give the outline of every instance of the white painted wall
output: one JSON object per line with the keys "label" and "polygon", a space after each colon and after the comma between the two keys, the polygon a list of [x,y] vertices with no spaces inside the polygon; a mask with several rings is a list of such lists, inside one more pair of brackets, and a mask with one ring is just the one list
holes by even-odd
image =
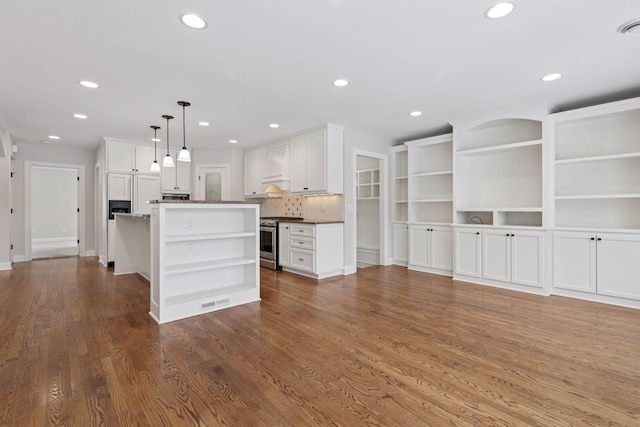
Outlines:
{"label": "white painted wall", "polygon": [[77,170],[73,169],[68,169],[41,167],[32,167],[31,176],[31,217],[32,239],[37,241],[41,239],[59,239],[66,238],[70,240],[77,239],[78,233],[78,215],[76,211],[78,204],[78,193]]}
{"label": "white painted wall", "polygon": [[[385,156],[389,156],[389,148],[393,145],[393,141],[389,139],[383,138],[357,130],[349,128],[345,128],[344,135],[344,194],[343,196],[345,228],[345,274],[351,274],[356,272],[356,257],[357,235],[356,228],[357,222],[355,216],[355,205],[356,201],[355,192],[355,182],[356,170],[354,157],[357,150],[361,150],[378,153]],[[381,226],[386,228],[387,243],[391,242],[391,233],[389,224],[381,224]],[[381,251],[388,253],[389,249],[381,247]],[[389,212],[389,207],[385,205],[385,209]]]}
{"label": "white painted wall", "polygon": [[94,183],[95,150],[78,149],[58,146],[54,144],[41,144],[18,143],[18,151],[13,162],[14,177],[12,183],[13,190],[12,194],[14,211],[11,232],[11,238],[14,245],[13,255],[17,258],[25,256],[24,238],[25,234],[24,225],[25,195],[25,161],[35,161],[66,164],[81,164],[85,166],[85,176],[80,178],[85,180],[85,204],[79,208],[85,209],[85,252],[90,253],[96,253],[95,242]]}
{"label": "white painted wall", "polygon": [[2,144],[0,158],[0,270],[11,269],[11,215],[10,211],[11,205],[11,180],[10,176],[11,170],[11,161],[10,157],[12,141],[11,135],[0,126],[0,137]]}
{"label": "white painted wall", "polygon": [[230,176],[230,199],[238,201],[244,200],[244,190],[243,186],[244,174],[244,158],[243,151],[237,148],[219,149],[213,149],[194,148],[192,152],[192,170],[193,174],[192,179],[192,193],[194,196],[198,178],[195,174],[197,164],[220,164],[227,163],[231,165]]}

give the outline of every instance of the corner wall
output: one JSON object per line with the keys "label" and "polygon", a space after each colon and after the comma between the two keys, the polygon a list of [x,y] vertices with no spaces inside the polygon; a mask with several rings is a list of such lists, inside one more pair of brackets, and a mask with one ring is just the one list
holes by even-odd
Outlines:
{"label": "corner wall", "polygon": [[11,269],[11,222],[12,220],[10,211],[11,205],[11,160],[10,155],[11,151],[12,139],[9,133],[0,126],[0,138],[2,141],[2,154],[0,157],[0,270],[6,270]]}

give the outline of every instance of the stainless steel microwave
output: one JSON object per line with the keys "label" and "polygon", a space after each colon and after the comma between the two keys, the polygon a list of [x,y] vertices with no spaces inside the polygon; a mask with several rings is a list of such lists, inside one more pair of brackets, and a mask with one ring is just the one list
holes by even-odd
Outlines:
{"label": "stainless steel microwave", "polygon": [[190,200],[190,195],[188,194],[174,193],[163,193],[162,195],[162,199],[165,200]]}

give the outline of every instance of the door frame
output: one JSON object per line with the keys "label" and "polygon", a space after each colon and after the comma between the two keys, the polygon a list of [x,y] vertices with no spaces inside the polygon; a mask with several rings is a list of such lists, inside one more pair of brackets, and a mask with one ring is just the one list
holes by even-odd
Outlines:
{"label": "door frame", "polygon": [[217,163],[215,164],[197,164],[195,174],[196,177],[195,200],[204,200],[205,193],[204,188],[204,181],[201,180],[201,175],[207,171],[207,169],[221,169],[223,173],[224,183],[222,187],[222,200],[226,201],[230,200],[230,175],[231,165],[227,163]]}
{"label": "door frame", "polygon": [[85,256],[85,249],[86,245],[85,238],[86,211],[85,200],[85,166],[80,164],[69,164],[48,162],[36,161],[25,161],[25,176],[24,199],[25,208],[24,227],[24,251],[25,261],[32,261],[32,248],[31,243],[32,239],[31,230],[32,217],[31,206],[31,201],[32,167],[43,167],[65,169],[75,169],[79,178],[78,187],[78,196],[77,200],[80,211],[78,216],[77,227],[78,225],[77,236],[80,241],[78,245],[78,252],[79,256]]}

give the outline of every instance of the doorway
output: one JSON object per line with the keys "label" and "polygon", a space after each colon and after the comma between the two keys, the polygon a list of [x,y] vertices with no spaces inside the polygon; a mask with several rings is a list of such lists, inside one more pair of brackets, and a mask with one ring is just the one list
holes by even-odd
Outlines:
{"label": "doorway", "polygon": [[378,158],[357,154],[356,159],[356,187],[355,191],[356,199],[356,268],[364,268],[381,264],[381,244],[384,240],[381,223],[383,219],[381,200],[381,177],[382,161]]}
{"label": "doorway", "polygon": [[56,257],[77,256],[84,254],[84,209],[79,208],[84,205],[84,170],[84,165],[57,164],[44,162],[34,162],[26,161],[25,169],[25,260]]}
{"label": "doorway", "polygon": [[205,164],[196,166],[197,185],[196,188],[196,200],[221,201],[227,201],[230,197],[230,185],[229,178],[230,164]]}

